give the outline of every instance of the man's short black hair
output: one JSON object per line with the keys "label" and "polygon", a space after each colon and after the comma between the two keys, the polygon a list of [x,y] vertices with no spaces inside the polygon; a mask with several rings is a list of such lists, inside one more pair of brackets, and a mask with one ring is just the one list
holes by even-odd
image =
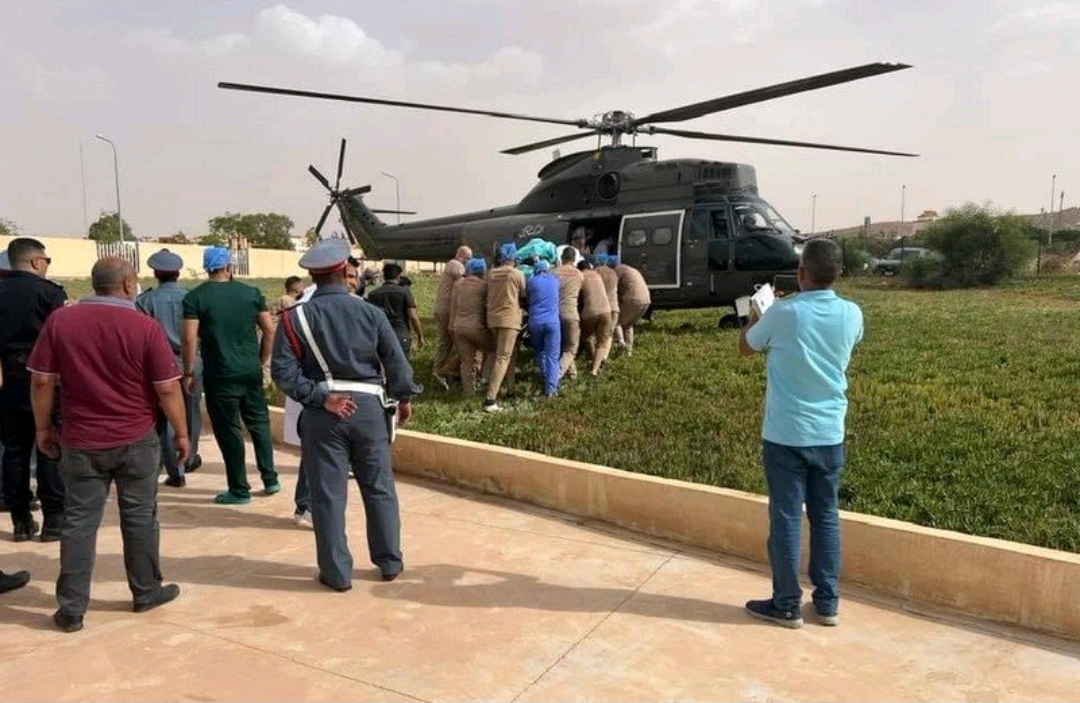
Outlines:
{"label": "man's short black hair", "polygon": [[157,280],[162,283],[173,282],[178,280],[180,272],[176,271],[165,271],[155,270],[154,275]]}
{"label": "man's short black hair", "polygon": [[400,265],[393,263],[388,263],[383,266],[382,273],[384,281],[388,281],[396,279],[402,274],[402,268]]}
{"label": "man's short black hair", "polygon": [[842,253],[840,247],[830,239],[814,239],[805,244],[801,257],[801,265],[812,283],[819,285],[832,285],[839,277],[842,270]]}
{"label": "man's short black hair", "polygon": [[285,278],[284,286],[287,293],[290,290],[292,286],[302,281],[301,277],[293,275]]}
{"label": "man's short black hair", "polygon": [[27,237],[18,237],[10,241],[7,247],[7,252],[10,264],[13,267],[21,263],[27,263],[36,256],[39,256],[45,252],[45,247],[43,243],[38,240]]}

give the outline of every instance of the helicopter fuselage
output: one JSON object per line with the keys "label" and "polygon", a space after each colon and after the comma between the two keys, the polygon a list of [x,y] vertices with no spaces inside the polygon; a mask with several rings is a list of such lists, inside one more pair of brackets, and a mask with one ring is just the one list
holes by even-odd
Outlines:
{"label": "helicopter fuselage", "polygon": [[549,163],[538,174],[540,181],[518,204],[394,226],[383,225],[356,194],[338,203],[344,225],[356,244],[372,258],[442,262],[452,257],[459,245],[469,245],[477,255],[491,257],[498,245],[509,240],[521,245],[536,237],[558,244],[569,243],[576,233],[584,233],[590,251],[618,255],[623,262],[641,270],[651,290],[654,309],[724,306],[753,291],[755,285],[793,277],[799,260],[792,236],[797,233],[758,195],[754,169],[749,165],[701,160],[656,160],[654,148],[618,146],[568,155]]}

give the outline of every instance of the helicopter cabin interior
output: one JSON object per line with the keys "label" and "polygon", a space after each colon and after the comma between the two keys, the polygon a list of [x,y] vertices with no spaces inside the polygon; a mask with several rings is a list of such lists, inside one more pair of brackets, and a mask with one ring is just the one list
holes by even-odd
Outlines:
{"label": "helicopter cabin interior", "polygon": [[593,253],[618,254],[623,262],[640,270],[651,288],[656,307],[726,304],[725,300],[752,291],[755,285],[773,280],[776,273],[791,273],[798,265],[798,255],[793,248],[791,236],[796,231],[764,200],[751,196],[735,196],[696,204],[688,208],[573,221],[569,229],[569,243],[584,236],[586,249]]}

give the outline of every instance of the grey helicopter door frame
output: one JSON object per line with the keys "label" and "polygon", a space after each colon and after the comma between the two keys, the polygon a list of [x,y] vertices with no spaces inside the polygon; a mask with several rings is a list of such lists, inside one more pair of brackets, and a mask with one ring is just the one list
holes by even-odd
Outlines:
{"label": "grey helicopter door frame", "polygon": [[681,258],[682,228],[685,210],[675,210],[627,215],[623,217],[619,238],[619,253],[621,261],[641,271],[650,289],[678,289],[681,284]]}

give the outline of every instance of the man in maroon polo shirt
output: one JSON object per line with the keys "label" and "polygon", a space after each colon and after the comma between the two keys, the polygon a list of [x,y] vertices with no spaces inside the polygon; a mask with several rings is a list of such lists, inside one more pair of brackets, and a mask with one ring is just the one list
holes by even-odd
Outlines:
{"label": "man in maroon polo shirt", "polygon": [[[144,612],[177,598],[180,586],[161,584],[157,506],[159,443],[155,428],[158,405],[176,431],[178,462],[185,462],[189,449],[184,403],[180,383],[181,373],[164,333],[155,320],[136,311],[134,302],[139,284],[133,267],[121,258],[107,257],[94,264],[91,276],[95,294],[50,315],[26,364],[32,375],[32,401],[39,449],[48,456],[60,456],[60,474],[65,487],[65,511],[60,541],[61,570],[57,582],[58,609],[52,619],[65,633],[80,630],[88,604],[97,533],[112,481],[116,481],[126,572],[136,612]],[[58,380],[61,394],[61,428],[59,438],[50,419]]]}

